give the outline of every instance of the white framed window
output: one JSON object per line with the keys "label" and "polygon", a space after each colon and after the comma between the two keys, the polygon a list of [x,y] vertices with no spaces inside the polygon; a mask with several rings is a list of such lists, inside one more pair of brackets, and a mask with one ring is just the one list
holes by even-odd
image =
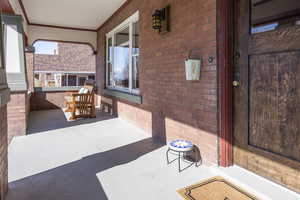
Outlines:
{"label": "white framed window", "polygon": [[106,87],[112,89],[123,91],[135,94],[139,94],[139,35],[140,37],[139,28],[139,12],[137,11],[136,13],[127,19],[114,29],[106,35]]}

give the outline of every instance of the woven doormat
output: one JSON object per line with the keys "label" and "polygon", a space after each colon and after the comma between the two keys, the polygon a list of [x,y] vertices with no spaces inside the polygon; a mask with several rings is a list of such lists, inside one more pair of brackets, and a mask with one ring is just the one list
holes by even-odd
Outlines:
{"label": "woven doormat", "polygon": [[258,200],[258,198],[257,198],[231,183],[221,177],[215,177],[201,182],[197,184],[192,185],[177,191],[185,200]]}

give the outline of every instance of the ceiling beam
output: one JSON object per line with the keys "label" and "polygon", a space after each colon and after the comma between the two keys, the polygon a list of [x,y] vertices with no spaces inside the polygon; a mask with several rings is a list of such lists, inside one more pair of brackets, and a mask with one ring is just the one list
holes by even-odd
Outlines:
{"label": "ceiling beam", "polygon": [[88,29],[80,28],[70,27],[60,26],[52,25],[42,24],[32,23],[28,23],[29,25],[38,26],[53,28],[66,29],[72,30],[83,31],[97,32],[97,30],[95,29]]}
{"label": "ceiling beam", "polygon": [[19,3],[23,13],[25,17],[25,19],[28,25],[29,23],[30,25],[29,19],[27,14],[23,3],[22,0],[18,0]]}

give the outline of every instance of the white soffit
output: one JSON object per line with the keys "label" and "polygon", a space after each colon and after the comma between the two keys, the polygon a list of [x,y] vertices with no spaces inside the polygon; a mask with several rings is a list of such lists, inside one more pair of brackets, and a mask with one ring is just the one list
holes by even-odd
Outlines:
{"label": "white soffit", "polygon": [[30,23],[37,24],[42,24],[56,26],[70,27],[74,28],[91,29],[97,29],[101,25],[119,8],[127,1],[125,0],[22,0],[26,12]]}

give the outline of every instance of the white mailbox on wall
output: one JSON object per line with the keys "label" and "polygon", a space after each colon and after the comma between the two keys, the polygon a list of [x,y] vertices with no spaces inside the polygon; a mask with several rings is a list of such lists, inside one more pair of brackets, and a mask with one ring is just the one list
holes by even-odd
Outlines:
{"label": "white mailbox on wall", "polygon": [[186,80],[200,80],[201,63],[201,59],[187,59],[185,62],[185,68],[186,76]]}

